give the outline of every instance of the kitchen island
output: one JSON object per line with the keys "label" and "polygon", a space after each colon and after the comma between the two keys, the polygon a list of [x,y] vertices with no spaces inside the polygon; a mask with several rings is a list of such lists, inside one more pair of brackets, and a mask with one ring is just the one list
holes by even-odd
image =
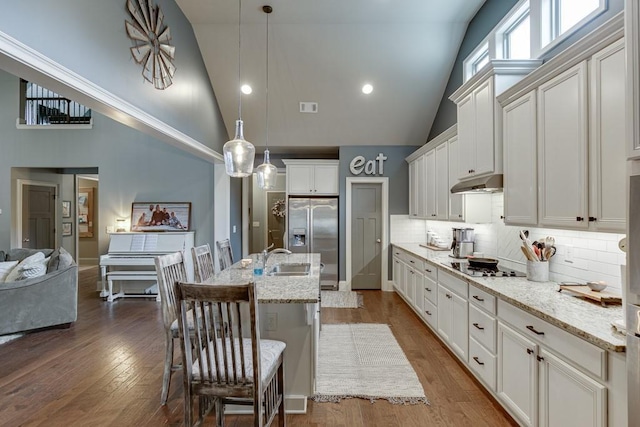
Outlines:
{"label": "kitchen island", "polygon": [[[284,355],[285,377],[285,410],[289,413],[306,413],[307,397],[313,396],[316,373],[320,319],[319,315],[320,293],[320,254],[290,254],[274,253],[269,256],[263,274],[259,276],[253,275],[253,264],[244,269],[239,261],[229,268],[217,274],[206,283],[217,284],[242,284],[254,281],[259,305],[259,321],[261,338],[279,340],[287,343]],[[310,264],[309,274],[298,276],[274,276],[266,274],[277,264]],[[241,413],[248,412],[247,407],[236,407],[229,405],[227,410],[231,413]]]}

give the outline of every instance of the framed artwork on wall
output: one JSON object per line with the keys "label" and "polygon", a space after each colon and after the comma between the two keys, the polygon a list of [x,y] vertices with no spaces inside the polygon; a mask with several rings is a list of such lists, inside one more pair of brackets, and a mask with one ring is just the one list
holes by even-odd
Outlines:
{"label": "framed artwork on wall", "polygon": [[131,231],[156,232],[169,232],[186,231],[190,230],[190,220],[191,202],[132,202],[131,227]]}
{"label": "framed artwork on wall", "polygon": [[62,225],[62,235],[65,236],[71,236],[72,234],[72,222],[63,222]]}
{"label": "framed artwork on wall", "polygon": [[70,218],[71,216],[70,210],[71,208],[71,202],[69,201],[62,201],[62,217],[65,218]]}
{"label": "framed artwork on wall", "polygon": [[78,234],[80,238],[89,238],[93,237],[94,215],[93,208],[94,198],[94,188],[88,187],[86,188],[79,188],[78,197]]}

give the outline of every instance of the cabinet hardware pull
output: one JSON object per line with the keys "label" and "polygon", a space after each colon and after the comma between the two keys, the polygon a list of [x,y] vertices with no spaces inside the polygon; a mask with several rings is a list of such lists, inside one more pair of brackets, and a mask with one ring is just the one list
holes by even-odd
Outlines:
{"label": "cabinet hardware pull", "polygon": [[477,296],[478,295],[473,295],[473,298],[477,300],[478,301],[482,302],[486,301],[484,299]]}
{"label": "cabinet hardware pull", "polygon": [[462,218],[462,214],[458,214],[458,217],[461,218]]}
{"label": "cabinet hardware pull", "polygon": [[484,365],[485,364],[484,362],[480,362],[478,357],[474,356],[473,358],[476,362],[477,363],[480,365]]}
{"label": "cabinet hardware pull", "polygon": [[476,323],[473,323],[473,326],[480,330],[484,330],[485,328],[478,325],[480,324]]}
{"label": "cabinet hardware pull", "polygon": [[591,217],[590,215],[589,220],[589,222],[593,222],[597,221],[597,218],[595,217]]}
{"label": "cabinet hardware pull", "polygon": [[433,271],[429,269],[424,269],[428,272],[430,273]]}
{"label": "cabinet hardware pull", "polygon": [[531,349],[527,348],[527,352],[528,354],[532,354],[535,352]]}
{"label": "cabinet hardware pull", "polygon": [[410,271],[411,274],[415,274],[414,271]]}
{"label": "cabinet hardware pull", "polygon": [[425,290],[429,292],[431,292],[431,289],[427,287],[425,287]]}
{"label": "cabinet hardware pull", "polygon": [[501,214],[500,219],[505,219],[505,217],[506,216],[502,215]]}
{"label": "cabinet hardware pull", "polygon": [[450,299],[452,298],[450,294],[446,294],[446,297]]}
{"label": "cabinet hardware pull", "polygon": [[578,217],[580,216],[576,217],[576,221],[580,222],[585,220],[584,219],[583,217]]}
{"label": "cabinet hardware pull", "polygon": [[412,260],[410,260],[411,263],[416,263]]}
{"label": "cabinet hardware pull", "polygon": [[544,360],[544,357],[538,356],[536,356],[536,357],[539,362]]}
{"label": "cabinet hardware pull", "polygon": [[544,335],[544,332],[540,332],[536,330],[533,326],[529,325],[527,325],[526,328],[531,331],[538,335]]}
{"label": "cabinet hardware pull", "polygon": [[426,310],[425,313],[429,316],[431,316],[432,315],[430,311]]}

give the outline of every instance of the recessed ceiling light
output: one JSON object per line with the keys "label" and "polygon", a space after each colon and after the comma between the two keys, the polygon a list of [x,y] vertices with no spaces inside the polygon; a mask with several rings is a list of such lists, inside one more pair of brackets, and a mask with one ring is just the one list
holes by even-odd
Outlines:
{"label": "recessed ceiling light", "polygon": [[246,84],[245,84],[241,86],[241,92],[247,95],[252,93],[252,89],[250,85]]}
{"label": "recessed ceiling light", "polygon": [[366,84],[362,87],[362,91],[364,94],[368,94],[372,93],[373,89],[373,86],[370,84]]}

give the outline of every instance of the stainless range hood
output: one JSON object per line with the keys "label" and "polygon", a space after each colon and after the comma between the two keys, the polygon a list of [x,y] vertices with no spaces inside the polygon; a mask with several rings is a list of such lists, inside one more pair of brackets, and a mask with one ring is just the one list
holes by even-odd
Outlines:
{"label": "stainless range hood", "polygon": [[503,187],[503,174],[494,174],[491,175],[467,180],[459,182],[451,188],[451,193],[490,193],[502,191]]}

